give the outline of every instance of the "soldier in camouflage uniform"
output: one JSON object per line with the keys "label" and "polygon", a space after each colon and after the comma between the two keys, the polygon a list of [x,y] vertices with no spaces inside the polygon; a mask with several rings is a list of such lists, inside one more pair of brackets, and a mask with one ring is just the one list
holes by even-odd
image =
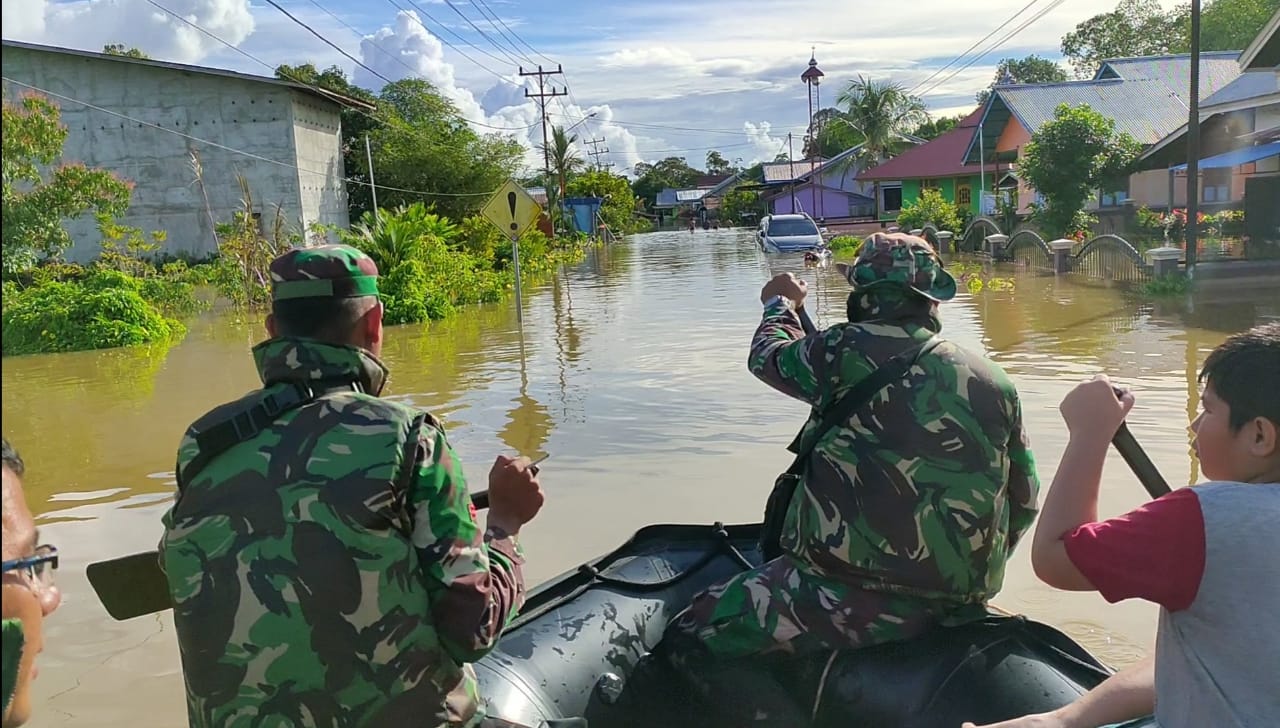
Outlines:
{"label": "soldier in camouflage uniform", "polygon": [[179,493],[164,521],[161,560],[171,589],[191,726],[243,727],[470,726],[484,724],[469,663],[488,653],[524,599],[518,531],[543,504],[536,469],[525,459],[499,456],[489,476],[488,529],[478,527],[461,467],[438,421],[426,412],[378,397],[389,375],[379,358],[383,333],[376,267],[370,258],[349,246],[327,245],[290,250],[271,263],[273,306],[266,325],[271,337],[252,349],[263,388],[213,410],[190,426],[181,443],[176,466]]}
{"label": "soldier in camouflage uniform", "polygon": [[[999,367],[984,357],[944,340],[919,358],[905,379],[888,385],[847,422],[824,436],[810,456],[806,472],[787,509],[781,544],[785,555],[703,592],[671,625],[664,640],[667,657],[704,692],[715,692],[744,725],[803,725],[809,712],[795,707],[755,671],[731,667],[763,654],[797,655],[912,638],[935,625],[962,622],[983,614],[986,602],[1000,590],[1007,558],[1035,518],[1038,482],[1015,387]],[[865,241],[854,264],[838,266],[853,287],[848,304],[849,321],[806,337],[796,311],[805,302],[805,284],[788,273],[775,277],[762,289],[763,319],[755,333],[748,360],[751,372],[770,386],[813,407],[801,438],[809,436],[827,410],[854,384],[898,353],[940,334],[938,303],[953,298],[957,285],[927,241],[906,234],[874,234]]]}

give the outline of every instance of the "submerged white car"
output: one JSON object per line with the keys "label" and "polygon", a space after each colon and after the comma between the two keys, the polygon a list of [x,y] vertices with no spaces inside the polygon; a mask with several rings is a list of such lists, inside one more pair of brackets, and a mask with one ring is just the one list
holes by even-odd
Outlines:
{"label": "submerged white car", "polygon": [[783,214],[767,216],[761,220],[757,235],[760,246],[765,252],[776,253],[803,252],[823,247],[824,243],[820,229],[811,217],[803,214]]}

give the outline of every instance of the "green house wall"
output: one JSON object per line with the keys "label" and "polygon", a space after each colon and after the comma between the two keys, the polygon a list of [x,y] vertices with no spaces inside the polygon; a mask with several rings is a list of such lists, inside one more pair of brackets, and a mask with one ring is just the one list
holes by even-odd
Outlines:
{"label": "green house wall", "polygon": [[[972,175],[953,178],[944,178],[936,180],[938,188],[945,200],[955,204],[957,189],[965,184],[969,185],[971,192],[968,208],[973,215],[978,215],[980,210],[979,179],[977,175]],[[903,205],[914,204],[919,198],[923,185],[923,179],[904,179],[902,183],[903,197]]]}

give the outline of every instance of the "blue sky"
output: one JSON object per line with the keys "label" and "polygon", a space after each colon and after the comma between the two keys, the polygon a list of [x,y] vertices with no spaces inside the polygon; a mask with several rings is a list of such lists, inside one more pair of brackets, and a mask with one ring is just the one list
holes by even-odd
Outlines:
{"label": "blue sky", "polygon": [[[787,131],[795,132],[797,156],[807,117],[805,88],[799,79],[813,48],[826,77],[822,89],[823,106],[831,104],[842,85],[858,74],[898,80],[911,89],[1027,5],[1027,0],[983,0],[982,10],[951,0],[923,0],[895,5],[878,2],[704,0],[698,3],[668,0],[276,0],[285,9],[386,78],[426,77],[450,96],[470,120],[501,127],[527,127],[538,119],[534,107],[524,101],[516,66],[562,63],[571,95],[555,101],[553,122],[569,126],[593,111],[595,115],[573,130],[583,138],[604,138],[616,170],[674,155],[700,166],[708,149],[720,149],[726,158],[753,162],[785,150]],[[216,35],[242,53],[169,17],[147,0],[2,0],[4,38],[97,50],[106,42],[137,46],[155,58],[268,74],[274,64],[307,62],[342,65],[357,82],[374,88],[383,83],[262,0],[152,0]],[[952,75],[962,61],[917,90],[935,114],[952,114],[972,109],[974,93],[988,83],[999,58],[1035,52],[1056,59],[1060,37],[1082,19],[1115,6],[1106,0],[1038,0],[980,50],[1044,9],[1047,13],[969,67]],[[536,141],[529,132],[515,132],[522,141]]]}

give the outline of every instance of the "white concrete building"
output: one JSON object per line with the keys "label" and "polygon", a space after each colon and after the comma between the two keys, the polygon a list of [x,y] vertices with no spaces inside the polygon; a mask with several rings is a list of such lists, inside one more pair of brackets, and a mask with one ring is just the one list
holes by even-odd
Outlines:
{"label": "white concrete building", "polygon": [[[3,75],[6,100],[42,90],[61,108],[62,120],[69,130],[62,160],[107,169],[134,184],[131,207],[119,222],[148,231],[163,230],[167,233],[166,251],[206,255],[217,249],[212,220],[228,222],[243,203],[238,174],[246,179],[263,226],[271,224],[278,204],[288,224],[302,233],[313,223],[348,225],[347,193],[342,155],[340,114],[344,104],[369,108],[360,102],[287,81],[217,69],[95,53],[5,40],[3,44]],[[100,237],[94,219],[86,218],[68,224],[75,244],[66,257],[77,262],[92,259],[99,250]],[[204,184],[197,183],[192,161],[193,153],[198,155]]]}

